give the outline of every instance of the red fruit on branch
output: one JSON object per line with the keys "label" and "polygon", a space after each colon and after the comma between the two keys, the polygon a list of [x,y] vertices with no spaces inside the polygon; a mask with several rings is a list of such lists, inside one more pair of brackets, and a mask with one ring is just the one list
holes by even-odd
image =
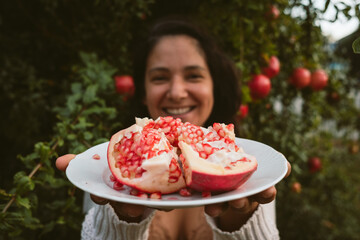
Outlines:
{"label": "red fruit on branch", "polygon": [[315,71],[311,74],[310,88],[311,87],[314,91],[318,91],[326,87],[328,80],[328,76],[326,72],[324,70],[320,69]]}
{"label": "red fruit on branch", "polygon": [[320,171],[322,167],[322,163],[320,158],[318,157],[312,157],[308,159],[308,167],[310,172],[313,173]]}
{"label": "red fruit on branch", "polygon": [[291,191],[295,193],[301,193],[302,187],[300,183],[298,182],[294,182],[291,187]]}
{"label": "red fruit on branch", "polygon": [[[182,123],[180,119],[175,119],[171,117],[161,117],[156,120],[146,119],[136,119],[136,124],[113,135],[108,145],[108,163],[111,171],[117,181],[141,192],[164,194],[180,191],[181,194],[186,195],[186,186],[201,192],[218,192],[231,190],[237,188],[247,180],[257,168],[257,162],[254,157],[245,153],[235,143],[234,124],[229,125],[214,123],[212,127],[204,128],[188,123]],[[182,161],[183,171],[177,161]]]}
{"label": "red fruit on branch", "polygon": [[300,67],[295,69],[294,70],[290,78],[290,83],[294,85],[296,88],[301,89],[309,85],[311,80],[311,73],[308,69]]}
{"label": "red fruit on branch", "polygon": [[275,56],[271,56],[268,62],[268,66],[262,69],[262,73],[268,77],[271,78],[275,77],[280,71],[280,63],[279,59]]}
{"label": "red fruit on branch", "polygon": [[135,88],[134,82],[132,76],[127,75],[123,75],[117,76],[119,75],[115,76],[114,75],[114,80],[117,93],[122,94],[126,94],[127,96],[131,96],[134,94]]}
{"label": "red fruit on branch", "polygon": [[270,8],[266,14],[267,19],[271,20],[275,20],[280,16],[280,12],[278,8],[274,5],[271,5]]}
{"label": "red fruit on branch", "polygon": [[271,88],[271,84],[270,80],[267,76],[260,74],[257,75],[256,74],[248,84],[250,91],[251,97],[254,99],[262,99],[266,97],[270,92]]}
{"label": "red fruit on branch", "polygon": [[239,119],[245,119],[243,118],[247,117],[248,113],[249,110],[248,105],[244,104],[241,104],[238,111],[237,115]]}

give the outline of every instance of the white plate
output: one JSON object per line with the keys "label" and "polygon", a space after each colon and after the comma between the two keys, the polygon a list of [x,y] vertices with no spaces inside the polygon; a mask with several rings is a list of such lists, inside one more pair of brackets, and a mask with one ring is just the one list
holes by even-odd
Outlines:
{"label": "white plate", "polygon": [[[202,197],[200,193],[196,193],[188,197],[183,197],[176,193],[165,195],[160,200],[142,198],[130,195],[129,192],[130,188],[127,187],[123,190],[118,191],[112,188],[113,183],[110,179],[111,172],[110,172],[107,161],[107,152],[108,142],[95,146],[76,156],[70,163],[66,170],[66,174],[69,180],[77,187],[85,191],[100,197],[120,202],[136,204],[157,208],[183,208],[199,206],[210,204],[223,202],[250,196],[260,192],[278,183],[285,175],[287,171],[287,161],[283,155],[269,146],[255,141],[240,138],[236,138],[236,143],[243,148],[245,152],[255,156],[258,162],[258,168],[247,182],[235,190],[207,197]],[[96,153],[100,156],[99,160],[92,158]]]}

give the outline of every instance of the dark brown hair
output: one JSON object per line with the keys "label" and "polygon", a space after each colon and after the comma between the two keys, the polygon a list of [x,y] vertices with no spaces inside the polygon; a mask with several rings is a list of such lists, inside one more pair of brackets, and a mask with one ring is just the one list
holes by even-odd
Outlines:
{"label": "dark brown hair", "polygon": [[135,113],[137,117],[144,117],[149,115],[146,107],[143,103],[145,95],[145,76],[147,61],[149,55],[154,47],[162,37],[172,35],[186,35],[196,39],[205,55],[205,60],[212,76],[214,87],[214,106],[211,114],[204,126],[208,126],[215,122],[228,123],[235,121],[235,116],[240,104],[239,77],[232,61],[218,47],[212,38],[190,20],[178,17],[167,17],[156,22],[150,30],[147,39],[144,40],[142,46],[139,47],[134,61],[134,73],[133,75],[136,89],[134,99],[134,104],[132,109]]}

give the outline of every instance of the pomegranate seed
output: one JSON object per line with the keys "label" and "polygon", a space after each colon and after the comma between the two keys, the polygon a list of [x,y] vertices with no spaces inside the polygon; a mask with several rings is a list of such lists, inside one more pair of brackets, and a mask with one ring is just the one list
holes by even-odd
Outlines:
{"label": "pomegranate seed", "polygon": [[110,177],[109,175],[110,181],[115,182],[116,180],[116,179],[111,173]]}
{"label": "pomegranate seed", "polygon": [[148,195],[145,193],[140,193],[136,195],[137,197],[144,198],[148,198]]}
{"label": "pomegranate seed", "polygon": [[190,190],[186,188],[184,188],[180,190],[179,193],[181,196],[186,197],[193,195],[192,194]]}
{"label": "pomegranate seed", "polygon": [[137,196],[139,193],[140,192],[136,189],[132,188],[129,193],[129,194],[133,196]]}
{"label": "pomegranate seed", "polygon": [[211,197],[211,192],[202,192],[202,197],[206,198],[207,197]]}
{"label": "pomegranate seed", "polygon": [[161,193],[157,192],[156,193],[152,193],[150,196],[151,199],[161,199],[162,196]]}
{"label": "pomegranate seed", "polygon": [[124,189],[123,184],[117,181],[115,181],[113,185],[113,189],[119,191],[119,190],[123,190]]}

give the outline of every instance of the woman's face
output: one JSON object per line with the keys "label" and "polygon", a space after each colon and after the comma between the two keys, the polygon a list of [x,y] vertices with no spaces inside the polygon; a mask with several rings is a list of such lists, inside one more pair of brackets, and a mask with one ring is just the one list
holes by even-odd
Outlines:
{"label": "woman's face", "polygon": [[168,36],[162,37],[152,50],[147,61],[147,66],[145,76],[145,89],[146,93],[145,100],[150,116],[154,119],[160,116],[171,116],[182,119],[183,122],[189,122],[200,126],[204,124],[210,115],[214,104],[213,87],[213,82],[202,51],[197,45],[197,41],[194,39],[185,35],[179,35],[175,36]]}

